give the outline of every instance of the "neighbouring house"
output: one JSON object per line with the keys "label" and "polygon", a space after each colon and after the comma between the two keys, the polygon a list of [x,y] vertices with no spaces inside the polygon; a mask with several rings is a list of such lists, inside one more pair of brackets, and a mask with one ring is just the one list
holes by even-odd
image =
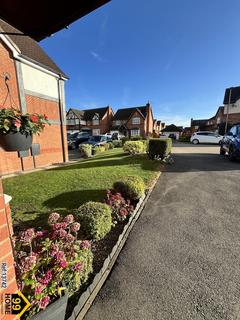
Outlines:
{"label": "neighbouring house", "polygon": [[113,133],[118,132],[126,136],[132,137],[133,136],[141,136],[145,137],[147,136],[151,136],[153,132],[153,124],[154,122],[152,110],[150,103],[148,103],[144,106],[118,109],[113,118],[112,124],[110,132]]}
{"label": "neighbouring house", "polygon": [[51,126],[46,126],[45,130],[38,136],[34,136],[33,144],[40,145],[40,154],[34,158],[31,156],[30,152],[22,157],[16,152],[6,152],[0,148],[0,175],[32,169],[41,166],[47,166],[53,163],[59,163],[68,161],[68,155],[66,137],[65,114],[65,100],[64,83],[68,78],[64,73],[43,50],[36,41],[21,32],[4,21],[0,19],[0,108],[8,108],[13,107],[19,109],[24,113],[37,113],[46,114],[50,120]]}
{"label": "neighbouring house", "polygon": [[161,132],[168,137],[171,135],[172,138],[174,135],[177,141],[180,137],[183,131],[183,127],[181,126],[177,126],[173,124],[166,126]]}
{"label": "neighbouring house", "polygon": [[71,133],[81,131],[89,131],[93,135],[105,134],[105,133],[109,132],[113,116],[113,112],[112,107],[108,106],[106,107],[93,109],[81,110],[74,108],[70,108],[66,114],[67,132]]}

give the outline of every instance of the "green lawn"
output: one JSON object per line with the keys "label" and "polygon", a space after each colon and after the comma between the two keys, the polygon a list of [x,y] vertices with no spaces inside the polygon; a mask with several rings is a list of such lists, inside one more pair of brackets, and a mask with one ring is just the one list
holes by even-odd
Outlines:
{"label": "green lawn", "polygon": [[75,165],[35,172],[3,180],[4,190],[5,193],[10,195],[14,198],[11,203],[12,212],[14,219],[14,224],[19,226],[26,225],[39,226],[44,225],[49,212],[56,211],[64,213],[71,212],[85,202],[90,200],[97,201],[102,201],[105,195],[106,189],[111,188],[113,183],[125,176],[130,175],[137,175],[143,178],[148,187],[156,176],[160,168],[159,162],[148,160],[146,155],[132,156],[128,156],[124,154],[121,148],[116,148],[96,157],[80,162]]}

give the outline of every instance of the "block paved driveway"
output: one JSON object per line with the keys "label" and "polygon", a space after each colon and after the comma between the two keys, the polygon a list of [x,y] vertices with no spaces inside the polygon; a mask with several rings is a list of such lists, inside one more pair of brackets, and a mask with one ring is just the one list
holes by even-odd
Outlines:
{"label": "block paved driveway", "polygon": [[232,163],[226,158],[218,155],[219,147],[203,146],[196,146],[180,144],[174,148],[175,165],[168,165],[159,180],[140,218],[134,227],[124,248],[120,255],[112,272],[84,320],[173,320],[229,319],[234,320],[240,319],[240,162]]}

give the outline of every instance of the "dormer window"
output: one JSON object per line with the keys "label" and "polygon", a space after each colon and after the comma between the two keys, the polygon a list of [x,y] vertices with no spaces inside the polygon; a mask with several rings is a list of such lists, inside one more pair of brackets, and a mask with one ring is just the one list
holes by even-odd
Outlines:
{"label": "dormer window", "polygon": [[99,125],[99,115],[97,112],[93,117],[92,121],[93,119],[93,125]]}
{"label": "dormer window", "polygon": [[133,117],[132,120],[132,124],[136,124],[134,125],[139,124],[140,124],[140,117]]}
{"label": "dormer window", "polygon": [[115,123],[116,127],[117,126],[121,125],[121,121],[120,120],[116,120]]}

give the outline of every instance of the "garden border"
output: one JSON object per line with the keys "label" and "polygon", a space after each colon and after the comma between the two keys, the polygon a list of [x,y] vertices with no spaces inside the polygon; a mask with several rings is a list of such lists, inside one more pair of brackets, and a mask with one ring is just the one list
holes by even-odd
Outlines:
{"label": "garden border", "polygon": [[91,306],[95,298],[105,282],[114,265],[116,260],[122,249],[126,241],[131,230],[141,214],[161,174],[160,171],[157,176],[154,180],[146,195],[141,198],[138,203],[135,209],[128,222],[125,226],[122,233],[120,234],[117,242],[113,248],[111,252],[105,260],[103,265],[101,269],[95,276],[92,282],[85,291],[81,295],[77,305],[74,308],[71,316],[66,320],[82,320]]}

